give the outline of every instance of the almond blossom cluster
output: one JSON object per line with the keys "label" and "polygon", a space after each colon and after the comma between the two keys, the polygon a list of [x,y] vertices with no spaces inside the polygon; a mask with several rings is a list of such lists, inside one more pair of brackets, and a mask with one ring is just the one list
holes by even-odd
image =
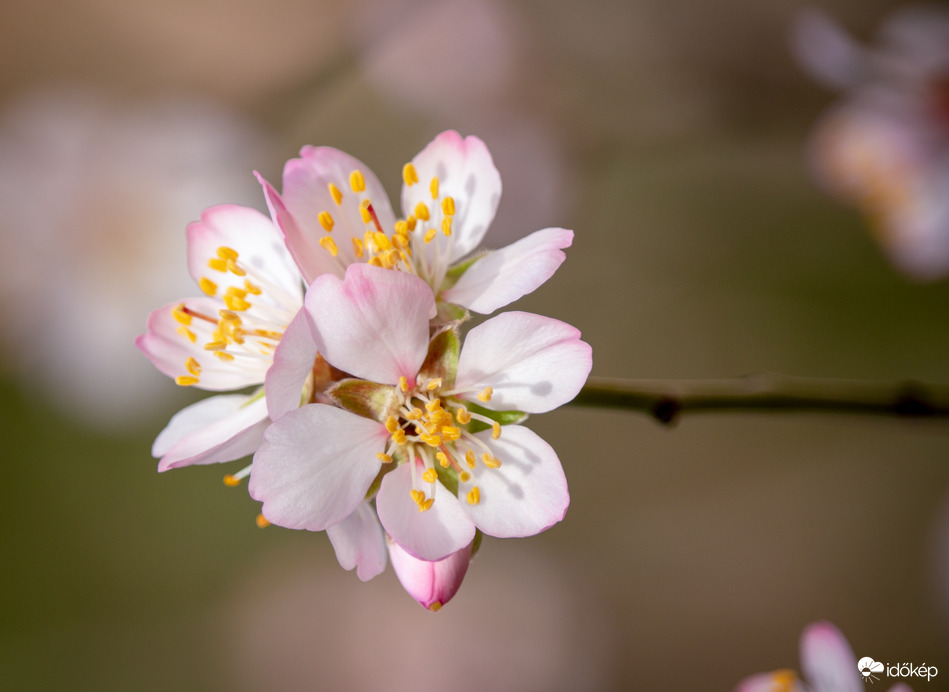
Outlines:
{"label": "almond blossom cluster", "polygon": [[472,312],[489,314],[539,287],[557,270],[574,235],[568,229],[545,228],[497,251],[478,251],[500,201],[501,179],[483,142],[451,131],[441,134],[403,168],[402,215],[397,218],[377,177],[360,161],[336,149],[307,147],[285,166],[281,193],[259,175],[272,218],[236,205],[213,207],[188,228],[189,268],[204,296],[175,301],[153,312],[137,347],[179,385],[227,393],[207,398],[177,413],[152,446],[161,471],[184,466],[232,461],[253,454],[252,463],[224,478],[229,486],[249,477],[249,494],[263,504],[258,523],[327,532],[341,565],[366,581],[382,572],[390,559],[403,586],[422,606],[437,611],[458,589],[482,535],[522,538],[542,531],[563,519],[570,499],[561,462],[550,445],[522,424],[529,414],[548,411],[570,401],[584,384],[592,364],[591,350],[575,328],[554,319],[523,312],[503,312],[463,334],[461,328]]}
{"label": "almond blossom cluster", "polygon": [[812,138],[810,154],[818,180],[827,191],[863,212],[883,249],[900,271],[926,281],[949,275],[949,11],[937,5],[908,6],[893,14],[881,27],[879,44],[870,50],[858,44],[827,17],[815,11],[803,14],[792,37],[798,60],[818,80],[843,93],[843,99],[824,116]]}

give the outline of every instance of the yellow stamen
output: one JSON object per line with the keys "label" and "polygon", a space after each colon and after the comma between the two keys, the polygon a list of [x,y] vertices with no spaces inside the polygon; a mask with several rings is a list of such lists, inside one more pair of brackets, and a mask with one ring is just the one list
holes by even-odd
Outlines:
{"label": "yellow stamen", "polygon": [[491,455],[487,453],[483,453],[481,458],[483,462],[487,467],[492,469],[496,469],[501,467],[501,462],[498,458]]}
{"label": "yellow stamen", "polygon": [[431,179],[430,186],[430,190],[432,199],[437,199],[439,190],[439,180],[437,176],[435,176]]}
{"label": "yellow stamen", "polygon": [[246,271],[238,266],[234,260],[227,260],[227,270],[237,276],[246,276]]}
{"label": "yellow stamen", "polygon": [[420,435],[420,439],[428,445],[435,448],[439,447],[441,444],[441,437],[436,434],[430,434],[424,433]]}
{"label": "yellow stamen", "polygon": [[399,429],[392,433],[391,437],[395,443],[401,446],[407,445],[406,434],[404,429]]}
{"label": "yellow stamen", "polygon": [[400,428],[398,421],[395,417],[390,415],[385,422],[385,426],[387,430],[390,434],[393,433]]}
{"label": "yellow stamen", "polygon": [[408,392],[408,384],[406,376],[400,376],[399,381],[399,386],[402,392]]}
{"label": "yellow stamen", "polygon": [[470,473],[466,471],[462,471],[459,475],[459,479],[463,482],[467,482],[471,479],[471,475]]}
{"label": "yellow stamen", "polygon": [[364,245],[362,241],[358,238],[352,237],[352,243],[355,257],[361,259],[364,254]]}
{"label": "yellow stamen", "polygon": [[442,231],[444,236],[451,236],[452,232],[452,225],[453,217],[446,217],[442,219],[441,226]]}
{"label": "yellow stamen", "polygon": [[424,221],[428,220],[430,216],[428,207],[426,206],[424,202],[418,202],[414,209],[414,213],[415,217]]}
{"label": "yellow stamen", "polygon": [[224,309],[220,309],[218,313],[220,318],[224,321],[235,322],[239,325],[241,323],[241,319],[239,315],[232,311]]}
{"label": "yellow stamen", "polygon": [[217,248],[217,256],[222,259],[227,260],[235,260],[239,258],[239,253],[231,248],[226,246],[221,246]]}
{"label": "yellow stamen", "polygon": [[230,295],[225,295],[223,299],[228,308],[235,311],[245,311],[251,307],[251,304],[243,298],[232,294]]}
{"label": "yellow stamen", "polygon": [[465,454],[465,459],[466,463],[470,468],[474,469],[476,465],[476,460],[475,455],[473,451],[469,449]]}
{"label": "yellow stamen", "polygon": [[217,284],[207,278],[202,278],[199,283],[199,287],[206,295],[211,296],[216,295],[217,291]]}
{"label": "yellow stamen", "polygon": [[414,215],[410,215],[406,220],[406,225],[409,232],[413,232],[415,230],[417,223],[417,217]]}
{"label": "yellow stamen", "polygon": [[262,288],[255,284],[248,279],[245,279],[244,283],[245,289],[248,293],[255,295],[262,295]]}
{"label": "yellow stamen", "polygon": [[394,226],[394,230],[397,235],[406,235],[409,231],[407,222],[404,220],[397,220]]}
{"label": "yellow stamen", "polygon": [[433,391],[438,388],[442,385],[442,378],[435,378],[428,382],[425,388],[429,391]]}
{"label": "yellow stamen", "polygon": [[256,523],[259,528],[265,528],[270,525],[271,522],[261,513],[256,518]]}
{"label": "yellow stamen", "polygon": [[365,191],[365,181],[363,173],[358,169],[351,172],[349,179],[350,186],[353,192],[357,193]]}
{"label": "yellow stamen", "polygon": [[434,498],[429,498],[419,505],[419,512],[425,512],[431,509],[431,508],[434,503]]}
{"label": "yellow stamen", "polygon": [[445,216],[453,216],[455,213],[455,205],[453,197],[447,195],[442,201],[442,211]]}
{"label": "yellow stamen", "polygon": [[440,401],[437,397],[425,404],[426,410],[431,413],[440,408]]}
{"label": "yellow stamen", "polygon": [[338,250],[337,246],[335,242],[332,238],[328,236],[324,236],[319,242],[322,248],[328,252],[331,256],[336,257],[338,254]]}
{"label": "yellow stamen", "polygon": [[241,479],[231,474],[224,475],[223,482],[227,487],[236,487],[240,485]]}
{"label": "yellow stamen", "polygon": [[373,233],[373,239],[380,252],[387,251],[393,248],[392,242],[390,240],[384,233],[378,232]]}
{"label": "yellow stamen", "polygon": [[426,232],[423,238],[425,243],[430,243],[434,239],[437,234],[436,228],[429,228]]}
{"label": "yellow stamen", "polygon": [[436,453],[436,458],[440,464],[443,468],[447,468],[450,466],[450,462],[447,456],[444,452],[440,451]]}
{"label": "yellow stamen", "polygon": [[190,325],[192,321],[192,316],[184,311],[185,309],[184,302],[172,309],[173,318],[182,325]]}
{"label": "yellow stamen", "polygon": [[493,395],[493,388],[489,386],[483,389],[477,396],[478,399],[483,402],[489,402]]}
{"label": "yellow stamen", "polygon": [[406,419],[412,421],[419,420],[423,415],[423,411],[417,407],[413,407],[411,411],[405,415]]}
{"label": "yellow stamen", "polygon": [[321,226],[328,232],[332,232],[334,225],[334,220],[330,213],[326,211],[321,211],[318,215],[318,220]]}
{"label": "yellow stamen", "polygon": [[496,440],[501,436],[501,426],[499,422],[494,422],[492,428],[492,438]]}
{"label": "yellow stamen", "polygon": [[420,506],[424,501],[425,497],[423,493],[419,490],[414,488],[410,490],[410,495],[415,503]]}
{"label": "yellow stamen", "polygon": [[227,296],[231,296],[242,299],[246,297],[247,293],[244,289],[238,287],[232,286],[226,289],[225,294]]}
{"label": "yellow stamen", "polygon": [[383,463],[391,463],[393,458],[389,455],[381,452],[376,454],[377,458]]}
{"label": "yellow stamen", "polygon": [[360,211],[361,217],[364,223],[372,223],[372,215],[369,209],[369,200],[363,200],[359,207]]}
{"label": "yellow stamen", "polygon": [[424,481],[430,483],[434,483],[437,479],[437,473],[434,468],[429,468],[423,473],[422,477]]}
{"label": "yellow stamen", "polygon": [[182,375],[175,378],[176,384],[180,386],[191,386],[197,384],[199,381],[197,377],[190,376],[186,376]]}
{"label": "yellow stamen", "polygon": [[224,351],[214,351],[214,356],[223,361],[229,362],[233,361],[235,357],[231,354]]}
{"label": "yellow stamen", "polygon": [[459,424],[468,424],[471,420],[471,415],[463,405],[456,410],[455,415],[456,419]]}
{"label": "yellow stamen", "polygon": [[478,486],[474,486],[466,495],[467,502],[471,505],[475,505],[479,504],[480,500],[480,490]]}
{"label": "yellow stamen", "polygon": [[384,266],[379,257],[374,255],[369,258],[368,263],[373,266],[380,267]]}
{"label": "yellow stamen", "polygon": [[205,344],[203,348],[209,351],[217,351],[226,349],[227,343],[223,341],[213,341]]}
{"label": "yellow stamen", "polygon": [[329,182],[328,187],[329,191],[334,201],[337,206],[341,205],[343,194],[335,184]]}
{"label": "yellow stamen", "polygon": [[411,186],[419,181],[418,175],[413,163],[409,162],[403,166],[403,180],[407,186]]}
{"label": "yellow stamen", "polygon": [[185,337],[192,343],[196,342],[197,335],[191,330],[184,326],[179,326],[177,330],[176,330],[178,334]]}
{"label": "yellow stamen", "polygon": [[439,601],[435,601],[429,605],[428,609],[433,612],[437,612],[441,609],[442,605],[443,604]]}
{"label": "yellow stamen", "polygon": [[201,367],[198,361],[193,357],[189,356],[186,361],[185,366],[189,373],[196,377],[200,375]]}
{"label": "yellow stamen", "polygon": [[228,264],[226,259],[217,257],[209,259],[208,263],[208,267],[213,270],[221,272],[226,272]]}

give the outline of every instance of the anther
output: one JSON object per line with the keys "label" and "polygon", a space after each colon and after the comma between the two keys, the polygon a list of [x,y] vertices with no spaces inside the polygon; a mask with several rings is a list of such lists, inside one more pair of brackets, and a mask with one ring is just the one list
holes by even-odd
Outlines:
{"label": "anther", "polygon": [[418,175],[413,163],[409,162],[403,166],[403,180],[407,186],[411,186],[419,181]]}
{"label": "anther", "polygon": [[191,386],[196,384],[200,381],[197,377],[191,376],[183,376],[177,376],[175,379],[176,384],[180,386]]}
{"label": "anther", "polygon": [[432,483],[436,482],[437,478],[437,473],[434,468],[428,468],[422,475],[423,480],[428,483]]}
{"label": "anther", "polygon": [[216,351],[212,354],[220,360],[227,362],[231,362],[236,358],[231,354],[225,351]]}
{"label": "anther", "polygon": [[398,421],[395,417],[390,415],[385,422],[385,426],[390,435],[400,428]]}
{"label": "anther", "polygon": [[439,447],[441,444],[441,437],[436,434],[430,434],[424,433],[420,435],[420,439],[428,445],[435,448]]}
{"label": "anther", "polygon": [[446,425],[442,425],[440,432],[446,442],[453,442],[458,440],[461,435],[461,430],[457,427]]}
{"label": "anther", "polygon": [[329,191],[334,201],[337,206],[341,205],[343,194],[335,184],[329,182],[328,187]]}
{"label": "anther", "polygon": [[392,463],[392,457],[388,454],[380,452],[376,454],[376,455],[379,460],[383,463]]}
{"label": "anther", "polygon": [[188,371],[192,375],[196,377],[200,375],[201,369],[199,362],[193,357],[189,356],[186,361],[185,366]]}
{"label": "anther", "polygon": [[429,210],[424,202],[418,202],[414,210],[414,215],[419,219],[426,221],[430,218]]}
{"label": "anther", "polygon": [[492,427],[492,439],[498,440],[501,435],[501,426],[499,422],[495,421]]}
{"label": "anther", "polygon": [[410,495],[413,500],[416,504],[421,506],[425,499],[424,494],[419,490],[414,488],[410,490]]}
{"label": "anther", "polygon": [[437,612],[441,609],[442,605],[443,604],[439,601],[435,601],[429,605],[428,609],[433,612]]}
{"label": "anther", "polygon": [[460,424],[468,424],[471,420],[471,415],[463,405],[456,410],[455,415],[456,420]]}
{"label": "anther", "polygon": [[240,312],[248,310],[252,305],[242,297],[234,294],[228,294],[223,297],[225,304],[229,309]]}
{"label": "anther", "polygon": [[255,295],[261,295],[262,291],[261,287],[255,284],[248,279],[245,279],[244,283],[245,289],[248,293]]}
{"label": "anther", "polygon": [[232,474],[224,475],[223,482],[227,487],[236,487],[240,485],[241,479]]}
{"label": "anther", "polygon": [[403,446],[407,444],[406,434],[404,429],[399,429],[392,433],[391,437],[396,444]]}
{"label": "anther", "polygon": [[447,195],[442,201],[441,205],[442,207],[442,211],[445,216],[453,216],[455,213],[455,205],[453,197]]}
{"label": "anther", "polygon": [[430,243],[434,239],[437,234],[436,228],[429,228],[426,232],[423,238],[425,243]]}
{"label": "anther", "polygon": [[191,324],[192,320],[192,316],[184,311],[185,309],[184,303],[182,303],[171,310],[174,319],[181,324],[186,326]]}
{"label": "anther", "polygon": [[226,349],[227,345],[226,341],[213,341],[206,343],[203,347],[204,349],[210,351],[217,351]]}
{"label": "anther", "polygon": [[470,449],[465,452],[465,459],[466,463],[470,468],[474,469],[476,466],[476,460],[474,452]]}
{"label": "anther", "polygon": [[440,408],[440,399],[436,398],[424,404],[426,409],[429,413],[433,413],[436,409]]}
{"label": "anther", "polygon": [[364,254],[364,245],[361,239],[354,237],[352,239],[351,238],[355,257],[361,259]]}
{"label": "anther", "polygon": [[239,258],[239,253],[231,248],[225,246],[221,246],[217,248],[217,256],[222,259],[227,260],[235,260]]}
{"label": "anther", "polygon": [[370,207],[370,203],[368,199],[362,201],[359,208],[360,210],[361,217],[364,223],[371,223],[373,219],[369,207]]}
{"label": "anther", "polygon": [[483,462],[487,467],[492,469],[496,469],[501,467],[501,462],[498,458],[491,455],[487,453],[483,453],[481,458]]}
{"label": "anther", "polygon": [[217,284],[207,278],[202,278],[199,282],[199,287],[206,295],[211,296],[215,296],[217,292]]}
{"label": "anther", "polygon": [[400,376],[399,381],[399,386],[402,392],[408,392],[408,384],[406,376]]}
{"label": "anther", "polygon": [[480,500],[480,490],[478,486],[474,486],[466,495],[467,502],[471,505],[475,505],[479,504]]}
{"label": "anther", "polygon": [[350,173],[349,181],[352,191],[356,193],[363,192],[365,189],[365,181],[363,173],[357,169]]}
{"label": "anther", "polygon": [[442,378],[435,378],[428,382],[425,388],[429,391],[433,391],[438,388],[442,386]]}
{"label": "anther", "polygon": [[324,236],[319,242],[322,248],[330,254],[331,256],[336,257],[338,254],[338,248],[335,242],[332,238],[328,236]]}
{"label": "anther", "polygon": [[185,337],[192,343],[196,343],[197,335],[193,331],[184,326],[179,326],[177,330],[176,330],[178,334]]}
{"label": "anther", "polygon": [[237,276],[246,276],[246,271],[239,266],[234,260],[226,260],[227,270]]}
{"label": "anther", "polygon": [[471,479],[471,475],[470,473],[466,471],[462,471],[459,475],[459,479],[463,482],[467,482]]}
{"label": "anther", "polygon": [[439,180],[437,176],[434,176],[431,180],[430,184],[430,188],[431,196],[433,200],[438,198],[439,186]]}
{"label": "anther", "polygon": [[326,211],[321,211],[318,215],[318,220],[320,224],[326,232],[332,232],[334,225],[334,220],[330,213]]}
{"label": "anther", "polygon": [[410,215],[406,220],[406,225],[409,232],[413,232],[415,230],[417,223],[417,217],[414,215]]}
{"label": "anther", "polygon": [[478,399],[483,402],[489,402],[493,395],[493,388],[489,386],[483,389],[477,396]]}
{"label": "anther", "polygon": [[453,217],[448,217],[442,218],[441,227],[444,236],[450,236],[452,233],[452,223]]}
{"label": "anther", "polygon": [[447,456],[444,452],[440,451],[436,453],[436,458],[440,464],[443,468],[447,468],[450,466],[450,462]]}
{"label": "anther", "polygon": [[256,523],[259,528],[265,528],[272,523],[261,513],[256,518]]}
{"label": "anther", "polygon": [[213,270],[218,271],[223,273],[227,271],[227,260],[217,257],[208,260],[208,267]]}

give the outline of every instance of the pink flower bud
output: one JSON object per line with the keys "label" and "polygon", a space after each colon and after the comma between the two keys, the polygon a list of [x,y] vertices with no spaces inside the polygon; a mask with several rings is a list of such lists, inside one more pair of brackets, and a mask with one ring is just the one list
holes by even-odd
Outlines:
{"label": "pink flower bud", "polygon": [[432,611],[437,611],[453,597],[460,587],[468,568],[471,557],[471,544],[453,553],[441,560],[432,562],[418,559],[407,552],[395,541],[388,539],[387,544],[391,563],[404,589],[424,607]]}

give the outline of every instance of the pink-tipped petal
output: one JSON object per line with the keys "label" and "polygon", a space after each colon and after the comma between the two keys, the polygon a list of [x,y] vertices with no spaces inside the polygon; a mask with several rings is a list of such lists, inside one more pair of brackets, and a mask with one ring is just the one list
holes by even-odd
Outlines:
{"label": "pink-tipped petal", "polygon": [[[412,487],[411,471],[408,464],[403,464],[384,476],[376,501],[379,518],[387,533],[412,555],[421,560],[441,560],[471,543],[475,534],[475,526],[466,515],[457,498],[439,483],[435,484],[434,502],[429,510],[421,512],[410,494]],[[433,485],[421,481],[422,468],[420,462],[416,462],[420,489],[424,488],[428,496]]]}
{"label": "pink-tipped petal", "polygon": [[368,581],[384,571],[386,564],[386,543],[382,529],[374,509],[369,503],[364,501],[347,517],[340,522],[327,528],[326,532],[332,544],[339,563],[346,570],[356,569],[357,576],[362,581]]}
{"label": "pink-tipped petal", "polygon": [[[195,317],[187,327],[175,319],[173,311],[183,304],[190,311],[216,318],[222,305],[218,300],[210,298],[190,298],[169,304],[150,312],[146,333],[136,339],[136,345],[152,362],[159,371],[172,378],[185,377],[194,377],[194,372],[188,369],[186,364],[192,357],[200,368],[193,387],[213,391],[234,390],[263,383],[270,362],[264,359],[256,360],[225,361],[217,358],[209,351],[204,349],[203,345],[214,340],[212,333],[217,324]],[[193,342],[188,333],[194,337]]]}
{"label": "pink-tipped petal", "polygon": [[342,270],[319,244],[318,236],[309,235],[287,207],[283,199],[273,186],[260,175],[256,174],[263,188],[264,195],[274,223],[280,231],[286,246],[303,277],[305,283],[308,284],[319,275],[327,272],[342,275]]}
{"label": "pink-tipped petal", "polygon": [[817,622],[806,627],[801,637],[800,654],[803,675],[815,692],[860,692],[864,687],[856,664],[857,660],[849,644],[839,629],[829,622]]}
{"label": "pink-tipped petal", "polygon": [[[566,479],[560,461],[552,447],[532,431],[520,425],[504,426],[499,439],[493,440],[489,430],[475,435],[491,449],[493,455],[502,462],[500,468],[488,468],[479,460],[468,482],[459,481],[459,497],[464,498],[463,507],[469,517],[486,534],[500,538],[529,536],[543,531],[563,519],[570,503]],[[469,501],[468,496],[474,487],[478,488],[479,499],[475,502]]]}
{"label": "pink-tipped petal", "polygon": [[235,460],[253,453],[259,445],[269,421],[263,398],[244,395],[219,395],[202,400],[183,409],[173,416],[166,428],[159,434],[153,445],[152,455],[160,458],[158,470],[162,471],[192,465],[210,464]]}
{"label": "pink-tipped petal", "polygon": [[[221,295],[229,287],[244,288],[246,278],[259,283],[258,276],[265,277],[268,283],[262,294],[253,298],[253,302],[262,302],[273,306],[298,305],[302,303],[303,286],[293,261],[281,238],[281,234],[268,217],[254,209],[233,205],[220,205],[204,210],[199,221],[193,222],[187,227],[189,270],[196,283],[204,278],[214,281]],[[219,258],[218,251],[222,246],[238,252],[238,262],[252,269],[253,276],[240,276],[228,271],[219,271],[209,267],[209,260]]]}
{"label": "pink-tipped petal", "polygon": [[400,582],[407,593],[425,608],[436,611],[450,601],[461,586],[471,560],[471,544],[443,559],[435,562],[417,559],[403,549],[393,540],[386,541],[392,565]]}
{"label": "pink-tipped petal", "polygon": [[276,420],[289,411],[300,407],[302,390],[307,379],[313,369],[317,351],[317,345],[311,331],[309,316],[305,310],[301,310],[288,326],[274,352],[273,363],[265,376],[265,387],[267,407],[271,418]]}
{"label": "pink-tipped petal", "polygon": [[312,317],[315,335],[322,355],[330,364],[357,377],[383,384],[397,384],[401,375],[413,381],[426,356],[429,337],[429,319],[435,315],[435,301],[430,287],[422,280],[412,275],[363,264],[355,264],[348,267],[344,281],[332,276],[319,277],[311,286],[306,295],[306,307]]}
{"label": "pink-tipped petal", "polygon": [[[477,248],[494,218],[501,193],[501,179],[485,143],[474,136],[463,138],[455,131],[446,131],[437,136],[412,160],[419,179],[419,183],[404,186],[402,192],[402,207],[406,216],[412,213],[418,202],[431,206],[433,202],[430,189],[432,177],[438,177],[439,197],[451,196],[456,204],[450,245],[449,262],[453,262]],[[441,244],[443,256],[449,239],[439,234],[433,242],[425,246],[423,251],[434,256],[436,245]]]}
{"label": "pink-tipped petal", "polygon": [[573,399],[585,382],[592,366],[592,348],[580,339],[580,332],[564,322],[526,312],[507,312],[499,315],[472,329],[467,335],[460,354],[455,388],[479,391],[489,386],[493,389],[492,399],[486,405],[495,410],[513,409],[534,413],[546,412]]}
{"label": "pink-tipped petal", "polygon": [[565,259],[563,249],[572,245],[573,231],[559,228],[550,228],[537,231],[506,247],[489,253],[475,262],[450,289],[443,292],[440,297],[444,301],[461,305],[477,313],[488,314],[508,304],[533,291],[549,279]]}
{"label": "pink-tipped petal", "polygon": [[261,511],[270,522],[289,528],[321,531],[341,521],[351,514],[363,499],[382,463],[375,455],[383,450],[388,432],[380,423],[323,404],[312,404],[290,411],[269,427],[262,444],[254,458],[249,487],[250,496],[264,503]]}

